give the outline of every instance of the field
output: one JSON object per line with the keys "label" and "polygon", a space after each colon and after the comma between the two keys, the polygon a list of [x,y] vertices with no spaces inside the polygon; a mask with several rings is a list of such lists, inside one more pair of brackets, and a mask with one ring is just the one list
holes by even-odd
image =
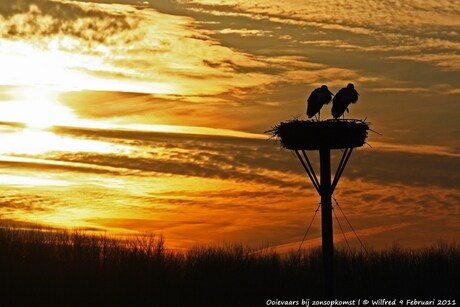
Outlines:
{"label": "field", "polygon": [[[81,306],[94,305],[205,306],[265,306],[268,300],[294,300],[323,298],[323,287],[320,250],[314,250],[302,253],[279,254],[270,249],[252,250],[241,245],[228,245],[212,247],[198,247],[185,252],[175,252],[167,249],[162,236],[146,235],[127,240],[117,239],[104,235],[93,235],[78,231],[35,229],[23,229],[3,226],[0,230],[0,305],[77,305]],[[386,250],[352,254],[338,250],[335,257],[337,298],[348,299],[384,298],[453,299],[460,284],[460,246],[453,244],[438,244],[422,250],[406,250],[396,247]]]}

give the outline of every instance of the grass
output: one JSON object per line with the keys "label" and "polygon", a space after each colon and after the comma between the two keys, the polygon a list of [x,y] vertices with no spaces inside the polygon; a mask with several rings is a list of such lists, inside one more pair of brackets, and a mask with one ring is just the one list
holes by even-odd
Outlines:
{"label": "grass", "polygon": [[[197,247],[185,252],[174,252],[167,249],[162,237],[151,235],[140,236],[133,240],[121,240],[102,235],[92,235],[77,231],[34,229],[20,229],[12,227],[0,228],[0,283],[1,305],[57,305],[61,306],[76,305],[80,306],[95,305],[199,306],[265,306],[267,299],[292,300],[323,298],[322,286],[321,251],[314,250],[297,255],[293,253],[281,255],[269,249],[255,251],[240,245],[208,247]],[[423,250],[406,250],[396,247],[386,250],[352,254],[337,250],[335,260],[337,297],[354,299],[361,298],[382,298],[453,299],[459,286],[460,266],[460,246],[440,244]]]}

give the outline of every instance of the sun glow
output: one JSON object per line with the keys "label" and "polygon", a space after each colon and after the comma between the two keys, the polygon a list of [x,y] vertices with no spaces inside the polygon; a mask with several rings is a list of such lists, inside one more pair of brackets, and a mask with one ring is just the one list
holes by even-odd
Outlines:
{"label": "sun glow", "polygon": [[0,141],[3,145],[0,150],[0,154],[33,155],[43,154],[47,152],[59,151],[74,152],[88,152],[107,153],[122,152],[128,154],[131,150],[130,146],[118,145],[101,141],[71,138],[57,135],[52,132],[28,128],[24,128],[17,132],[13,133],[4,133],[0,134]]}
{"label": "sun glow", "polygon": [[[119,90],[127,92],[137,92],[161,94],[177,94],[183,90],[176,82],[171,82],[165,78],[161,79],[148,77],[147,73],[141,73],[134,69],[127,67],[120,67],[78,48],[79,42],[67,37],[58,37],[38,42],[44,46],[37,47],[36,43],[26,42],[14,42],[6,40],[0,38],[0,46],[3,52],[0,58],[0,66],[5,73],[0,76],[0,84],[12,86],[51,86],[61,91],[86,89],[87,90],[103,90],[110,91]],[[96,45],[90,51],[101,54],[107,54],[110,59],[113,55],[111,49],[102,45]]]}
{"label": "sun glow", "polygon": [[44,178],[38,177],[33,173],[29,174],[21,175],[11,175],[5,174],[7,175],[1,174],[0,177],[0,185],[11,186],[29,187],[48,186],[68,186],[72,184],[70,181],[51,179],[53,178]]}
{"label": "sun glow", "polygon": [[65,125],[77,123],[78,119],[71,109],[60,104],[57,99],[58,92],[42,87],[19,87],[12,91],[13,100],[0,103],[0,119],[3,121],[24,123],[27,127],[32,128],[44,129],[56,125]]}

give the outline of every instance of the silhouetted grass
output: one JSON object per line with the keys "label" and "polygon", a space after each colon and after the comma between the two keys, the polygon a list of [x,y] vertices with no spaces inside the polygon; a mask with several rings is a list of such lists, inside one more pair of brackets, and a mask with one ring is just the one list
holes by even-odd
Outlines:
{"label": "silhouetted grass", "polygon": [[[38,229],[30,230],[7,227],[0,229],[0,305],[57,305],[61,306],[72,305],[86,306],[90,305],[209,306],[265,306],[266,300],[285,299],[294,300],[322,298],[323,287],[320,250],[314,250],[298,255],[294,254],[280,255],[268,249],[255,251],[240,245],[195,248],[183,253],[166,250],[163,238],[152,235],[140,236],[133,240],[122,240],[100,235],[90,235],[83,232],[75,232]],[[440,244],[431,248],[412,251],[396,247],[382,251],[375,251],[368,254],[358,253],[354,255],[338,250],[335,258],[337,298],[415,298],[419,299],[454,298],[459,285],[460,265],[460,249],[458,245],[446,245]]]}

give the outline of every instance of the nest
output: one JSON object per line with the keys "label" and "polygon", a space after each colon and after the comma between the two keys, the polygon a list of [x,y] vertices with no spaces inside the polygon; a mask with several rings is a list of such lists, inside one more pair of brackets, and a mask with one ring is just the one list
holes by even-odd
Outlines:
{"label": "nest", "polygon": [[308,150],[331,149],[337,149],[357,147],[363,146],[365,142],[369,128],[368,124],[361,120],[340,120],[334,119],[323,121],[307,121],[295,119],[290,121],[280,123],[267,132],[280,143],[282,147],[293,150]]}

